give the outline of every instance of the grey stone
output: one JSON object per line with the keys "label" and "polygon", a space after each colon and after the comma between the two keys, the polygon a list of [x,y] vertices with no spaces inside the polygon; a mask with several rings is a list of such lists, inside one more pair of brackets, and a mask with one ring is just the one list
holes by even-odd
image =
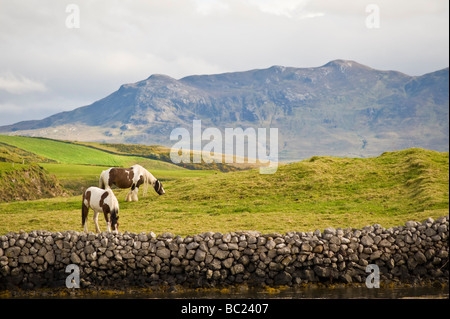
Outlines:
{"label": "grey stone", "polygon": [[330,275],[330,270],[329,268],[317,265],[315,266],[314,267],[314,271],[317,276],[322,277],[329,277]]}
{"label": "grey stone", "polygon": [[370,236],[366,235],[362,237],[361,236],[360,242],[365,246],[372,246],[374,243],[374,241]]}
{"label": "grey stone", "polygon": [[303,243],[301,247],[302,252],[303,251],[310,252],[312,251],[312,248],[310,244],[308,243]]}
{"label": "grey stone", "polygon": [[99,265],[107,265],[109,261],[108,257],[107,257],[104,255],[103,255],[99,257],[98,262]]}
{"label": "grey stone", "polygon": [[415,269],[418,263],[415,258],[411,257],[409,259],[408,257],[407,263],[408,269],[413,270]]}
{"label": "grey stone", "polygon": [[425,231],[425,235],[429,237],[431,237],[435,235],[436,235],[436,231],[432,228],[427,228]]}
{"label": "grey stone", "polygon": [[228,243],[231,242],[231,234],[227,233],[228,234],[223,235],[222,240],[224,243]]}
{"label": "grey stone", "polygon": [[438,228],[438,232],[441,233],[445,233],[449,230],[448,229],[447,225],[443,224],[444,225],[439,225]]}
{"label": "grey stone", "polygon": [[378,259],[382,256],[382,251],[378,250],[374,252],[370,255],[370,260],[372,261]]}
{"label": "grey stone", "polygon": [[292,251],[291,250],[290,248],[286,246],[287,247],[283,247],[276,250],[277,252],[277,254],[282,255],[288,254]]}
{"label": "grey stone", "polygon": [[81,262],[81,260],[79,256],[74,252],[73,251],[70,258],[71,262],[71,263],[76,264],[80,264]]}
{"label": "grey stone", "polygon": [[181,265],[181,261],[176,257],[173,257],[171,260],[171,265],[175,266],[179,266]]}
{"label": "grey stone", "polygon": [[[249,236],[247,239],[248,244],[253,244],[257,243],[258,240],[257,237],[253,236]],[[261,238],[263,238],[262,236]]]}
{"label": "grey stone", "polygon": [[274,284],[277,285],[287,285],[291,283],[292,281],[292,276],[288,272],[284,271],[274,277]]}
{"label": "grey stone", "polygon": [[237,264],[231,267],[231,271],[232,275],[234,275],[238,274],[243,273],[245,269],[244,265],[240,264]]}
{"label": "grey stone", "polygon": [[25,264],[29,264],[29,263],[33,262],[33,257],[29,255],[20,255],[18,259],[19,263]]}
{"label": "grey stone", "polygon": [[228,251],[220,250],[221,249],[217,250],[216,255],[215,253],[215,257],[222,260],[228,257],[229,253]]}
{"label": "grey stone", "polygon": [[391,244],[388,240],[384,239],[382,239],[378,244],[379,247],[390,247],[391,245]]}
{"label": "grey stone", "polygon": [[303,272],[302,277],[309,282],[314,282],[316,278],[315,279],[315,274],[314,270],[309,269],[305,269]]}
{"label": "grey stone", "polygon": [[8,247],[5,252],[5,256],[12,258],[18,257],[21,251],[21,248],[19,247]]}
{"label": "grey stone", "polygon": [[276,245],[275,241],[271,240],[267,240],[265,247],[269,250],[273,249],[273,247],[274,249]]}
{"label": "grey stone", "polygon": [[192,242],[188,244],[187,243],[186,249],[189,250],[196,249],[201,245],[197,242]]}
{"label": "grey stone", "polygon": [[221,269],[221,265],[222,265],[221,261],[217,259],[213,259],[210,264],[210,267],[214,270],[219,270]]}
{"label": "grey stone", "polygon": [[324,229],[324,234],[329,234],[336,235],[336,229],[332,227],[329,227]]}
{"label": "grey stone", "polygon": [[94,246],[90,245],[87,245],[84,249],[84,253],[86,254],[90,254],[94,252],[95,252],[95,250]]}
{"label": "grey stone", "polygon": [[313,248],[313,252],[315,253],[319,253],[319,254],[323,252],[324,246],[320,244],[318,245]]}
{"label": "grey stone", "polygon": [[232,265],[234,260],[233,258],[228,258],[222,261],[222,265],[226,268],[231,268]]}
{"label": "grey stone", "polygon": [[196,250],[188,250],[186,254],[185,258],[189,260],[194,258],[195,254],[196,254]]}
{"label": "grey stone", "polygon": [[439,251],[438,256],[440,258],[448,258],[448,247],[447,250],[443,250],[443,249]]}
{"label": "grey stone", "polygon": [[414,221],[409,221],[405,222],[405,226],[408,228],[411,228],[416,227],[418,223]]}
{"label": "grey stone", "polygon": [[122,258],[125,259],[134,259],[136,256],[132,253],[134,252],[129,251],[127,253],[126,251],[123,255],[122,253]]}
{"label": "grey stone", "polygon": [[156,255],[161,258],[165,259],[170,257],[171,255],[171,253],[169,249],[165,248],[158,248],[156,252]]}
{"label": "grey stone", "polygon": [[52,245],[54,244],[54,240],[52,236],[47,236],[45,239],[45,243],[48,245]]}
{"label": "grey stone", "polygon": [[138,240],[142,242],[146,242],[148,241],[148,237],[146,233],[140,233],[138,236]]}
{"label": "grey stone", "polygon": [[53,251],[48,251],[44,256],[45,260],[47,261],[49,265],[53,265],[55,262],[55,255]]}
{"label": "grey stone", "polygon": [[339,237],[335,236],[331,237],[329,241],[331,245],[332,244],[339,245],[341,244],[341,239]]}
{"label": "grey stone", "polygon": [[206,252],[202,250],[198,249],[196,252],[194,259],[195,261],[200,262],[204,261],[206,256]]}
{"label": "grey stone", "polygon": [[426,256],[420,251],[418,251],[414,256],[414,257],[418,264],[422,264],[426,262],[427,260]]}

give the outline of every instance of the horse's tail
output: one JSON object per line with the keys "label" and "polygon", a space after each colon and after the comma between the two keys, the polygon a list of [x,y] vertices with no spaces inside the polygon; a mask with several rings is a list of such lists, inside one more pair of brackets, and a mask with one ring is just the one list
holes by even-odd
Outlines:
{"label": "horse's tail", "polygon": [[101,175],[100,173],[99,184],[99,188],[104,189],[105,189],[105,184],[103,178],[104,172],[106,171],[102,171]]}
{"label": "horse's tail", "polygon": [[[86,191],[83,193],[82,204],[82,227],[84,227],[86,222],[86,219],[88,214],[89,208],[90,192]],[[87,202],[87,206],[86,204],[85,202]]]}

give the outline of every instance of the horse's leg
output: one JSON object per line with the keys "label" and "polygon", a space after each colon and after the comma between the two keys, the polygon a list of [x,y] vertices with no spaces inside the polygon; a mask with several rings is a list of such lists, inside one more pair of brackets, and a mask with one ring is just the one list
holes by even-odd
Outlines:
{"label": "horse's leg", "polygon": [[132,191],[132,200],[137,202],[138,200],[138,187],[135,187],[134,191]]}
{"label": "horse's leg", "polygon": [[107,226],[107,232],[111,232],[111,224],[109,218],[109,212],[104,211],[104,215]]}
{"label": "horse's leg", "polygon": [[82,207],[82,226],[84,226],[84,230],[86,234],[88,232],[87,223],[87,218],[89,210],[89,206],[88,208],[83,202]]}
{"label": "horse's leg", "polygon": [[94,217],[93,217],[96,230],[97,233],[100,233],[100,229],[98,223],[98,217],[99,213],[98,211],[94,211]]}
{"label": "horse's leg", "polygon": [[132,201],[132,190],[130,190],[127,195],[125,201],[129,202]]}

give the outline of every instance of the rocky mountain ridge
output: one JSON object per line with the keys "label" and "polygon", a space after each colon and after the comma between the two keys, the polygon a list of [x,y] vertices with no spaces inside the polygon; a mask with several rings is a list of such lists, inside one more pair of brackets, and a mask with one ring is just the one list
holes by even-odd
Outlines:
{"label": "rocky mountain ridge", "polygon": [[319,67],[303,68],[276,66],[264,69],[209,75],[192,75],[178,80],[165,75],[154,74],[145,80],[124,85],[108,96],[87,106],[56,114],[42,120],[21,122],[11,125],[0,127],[0,132],[27,135],[90,141],[173,145],[169,138],[172,130],[178,127],[186,128],[192,132],[192,120],[202,120],[203,128],[216,127],[223,132],[226,127],[278,128],[280,159],[291,161],[321,155],[362,157],[378,155],[383,152],[413,147],[419,147],[441,151],[448,151],[449,139],[449,68],[419,76],[411,76],[395,71],[376,70],[353,61],[336,60]]}

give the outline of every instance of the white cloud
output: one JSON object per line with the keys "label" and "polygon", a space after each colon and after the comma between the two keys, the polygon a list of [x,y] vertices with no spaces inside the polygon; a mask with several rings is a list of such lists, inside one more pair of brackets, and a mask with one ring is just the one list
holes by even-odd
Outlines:
{"label": "white cloud", "polygon": [[0,75],[0,90],[3,90],[13,94],[22,94],[32,92],[43,92],[47,91],[46,86],[42,83],[32,80],[22,75],[15,75],[10,72],[6,72]]}
{"label": "white cloud", "polygon": [[222,1],[218,0],[195,0],[196,7],[196,11],[201,14],[204,15],[208,15],[212,13],[224,13],[229,11],[230,10],[230,6],[226,3]]}
{"label": "white cloud", "polygon": [[262,12],[278,16],[284,16],[290,18],[306,19],[311,18],[320,17],[325,14],[322,12],[312,12],[307,9],[307,7],[311,0],[247,0],[246,2],[250,5],[255,6]]}

